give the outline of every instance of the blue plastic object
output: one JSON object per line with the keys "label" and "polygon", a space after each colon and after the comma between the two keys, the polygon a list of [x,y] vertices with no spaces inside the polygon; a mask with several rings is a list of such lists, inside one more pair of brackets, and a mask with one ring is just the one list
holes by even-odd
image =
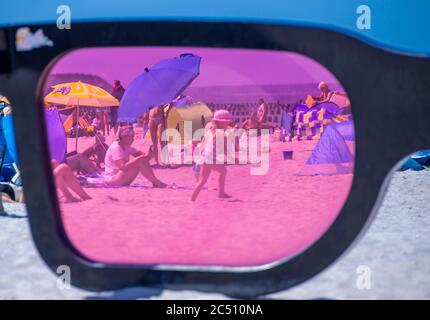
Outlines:
{"label": "blue plastic object", "polygon": [[[408,54],[430,56],[430,20],[428,16],[430,12],[430,0],[416,0],[412,2],[407,2],[400,0],[383,1],[379,0],[323,0],[272,0],[264,2],[255,0],[237,0],[233,1],[225,0],[211,1],[189,0],[166,0],[148,1],[134,0],[114,1],[94,0],[90,1],[74,0],[68,0],[66,4],[70,7],[72,25],[77,22],[118,21],[132,20],[137,21],[147,20],[158,21],[162,20],[189,21],[245,22],[256,23],[275,23],[327,29],[343,33],[379,47]],[[46,23],[55,24],[59,16],[56,9],[63,3],[52,0],[36,1],[26,0],[2,1],[0,13],[0,26],[34,25]],[[363,13],[362,8],[364,4],[370,9],[371,29],[360,30],[357,26],[357,21]]]}

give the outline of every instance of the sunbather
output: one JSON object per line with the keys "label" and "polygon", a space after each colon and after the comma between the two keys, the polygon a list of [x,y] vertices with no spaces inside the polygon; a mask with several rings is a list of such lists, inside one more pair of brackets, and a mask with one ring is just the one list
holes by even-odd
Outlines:
{"label": "sunbather", "polygon": [[261,97],[259,100],[259,104],[257,114],[257,119],[259,123],[265,123],[267,119],[267,114],[266,116],[267,110],[267,108],[265,103],[263,99]]}
{"label": "sunbather", "polygon": [[[154,158],[157,165],[159,164],[158,153],[158,144],[160,144],[161,151],[162,149],[163,151],[166,144],[166,142],[161,140],[162,133],[166,129],[167,125],[167,120],[169,113],[173,106],[171,102],[166,109],[164,105],[157,106],[153,108],[149,111],[149,121],[148,126],[150,131],[153,149],[154,151]],[[163,160],[166,161],[166,155],[163,155]]]}
{"label": "sunbather", "polygon": [[252,111],[249,117],[249,118],[242,123],[241,127],[246,130],[255,129],[257,130],[257,135],[260,136],[261,134],[261,129],[272,129],[275,127],[271,124],[266,122],[259,121],[258,118],[257,113],[253,112]]}
{"label": "sunbather", "polygon": [[104,161],[108,147],[109,147],[105,142],[105,137],[98,133],[97,134],[95,138],[95,143],[86,149],[80,154],[84,155],[86,158],[94,160],[94,161],[98,168],[102,168],[101,164],[104,164]]}
{"label": "sunbather", "polygon": [[260,127],[260,123],[258,121],[256,112],[251,112],[248,118],[243,122],[241,127],[246,130],[252,129],[256,129]]}
{"label": "sunbather", "polygon": [[321,92],[321,94],[320,95],[316,97],[315,96],[311,97],[316,101],[314,102],[320,103],[324,102],[329,101],[332,96],[334,92],[331,91],[326,83],[322,81],[322,82],[319,83],[318,88]]}
{"label": "sunbather", "polygon": [[[91,199],[91,198],[83,189],[80,185],[73,173],[72,169],[65,163],[59,164],[53,159],[51,162],[56,183],[56,186],[60,191],[64,197],[66,202],[76,202]],[[70,189],[80,197],[77,198],[68,190]]]}
{"label": "sunbather", "polygon": [[[121,127],[118,132],[118,139],[112,143],[107,151],[105,159],[105,173],[106,183],[115,186],[126,186],[131,184],[137,176],[140,173],[153,184],[154,187],[162,188],[167,186],[157,178],[156,178],[149,163],[150,158],[153,156],[152,147],[146,156],[145,155],[131,146],[134,140],[134,130],[130,127]],[[130,160],[130,156],[136,157]]]}

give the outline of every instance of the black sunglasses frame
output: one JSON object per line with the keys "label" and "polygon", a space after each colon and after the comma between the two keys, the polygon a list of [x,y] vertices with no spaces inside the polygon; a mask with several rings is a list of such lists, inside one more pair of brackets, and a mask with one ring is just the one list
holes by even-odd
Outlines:
{"label": "black sunglasses frame", "polygon": [[[326,268],[344,252],[367,226],[385,190],[385,180],[394,166],[405,156],[417,150],[430,148],[430,59],[404,56],[370,46],[350,37],[330,31],[280,25],[242,23],[158,21],[153,22],[87,23],[72,24],[72,30],[58,30],[55,25],[38,25],[54,43],[54,47],[44,47],[28,52],[15,52],[13,40],[17,27],[5,29],[8,35],[10,47],[9,61],[11,73],[0,75],[0,86],[2,93],[8,96],[13,106],[17,141],[29,220],[34,241],[43,259],[54,272],[61,265],[70,266],[72,285],[91,290],[110,290],[130,286],[147,285],[172,289],[189,289],[222,293],[236,297],[253,297],[286,289],[305,281]],[[118,266],[88,261],[70,244],[61,222],[46,137],[41,89],[51,67],[69,50],[88,47],[111,47],[116,46],[161,46],[242,48],[291,51],[305,55],[319,62],[334,74],[348,93],[353,109],[356,139],[356,153],[353,183],[348,198],[336,220],[325,234],[304,252],[268,268],[245,272],[191,270],[186,268],[174,271],[162,270],[156,266]]]}

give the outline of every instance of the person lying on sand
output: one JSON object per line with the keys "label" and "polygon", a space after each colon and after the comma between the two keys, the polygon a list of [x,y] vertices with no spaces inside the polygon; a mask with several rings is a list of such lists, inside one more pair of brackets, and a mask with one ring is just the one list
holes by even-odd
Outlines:
{"label": "person lying on sand", "polygon": [[[154,155],[151,147],[147,155],[145,155],[131,146],[134,140],[134,136],[135,134],[133,128],[127,126],[119,128],[117,140],[111,144],[107,151],[105,159],[105,172],[104,174],[106,183],[113,186],[128,186],[134,181],[139,173],[140,173],[153,184],[154,187],[163,188],[167,186],[156,177],[149,163],[150,158]],[[136,157],[130,161],[130,156]]]}
{"label": "person lying on sand", "polygon": [[[56,181],[56,186],[60,191],[64,197],[66,203],[71,202],[77,202],[91,199],[91,197],[86,193],[77,180],[73,173],[72,169],[68,165],[64,163],[58,164],[55,160],[51,160],[51,164],[53,169],[53,173]],[[79,199],[73,196],[69,189],[71,190],[79,196]]]}
{"label": "person lying on sand", "polygon": [[[217,171],[219,174],[218,198],[228,198],[232,197],[225,192],[225,183],[227,171],[224,163],[220,164],[216,163],[217,150],[216,149],[216,139],[226,139],[226,134],[225,130],[229,128],[232,121],[232,117],[229,111],[221,109],[215,112],[211,124],[207,124],[208,131],[202,141],[202,145],[203,153],[201,159],[199,159],[198,164],[200,167],[199,179],[194,189],[191,197],[191,201],[195,201],[201,190],[206,183],[212,171]],[[221,150],[224,155],[226,150]],[[216,129],[220,129],[218,133]],[[227,146],[227,143],[223,144]]]}

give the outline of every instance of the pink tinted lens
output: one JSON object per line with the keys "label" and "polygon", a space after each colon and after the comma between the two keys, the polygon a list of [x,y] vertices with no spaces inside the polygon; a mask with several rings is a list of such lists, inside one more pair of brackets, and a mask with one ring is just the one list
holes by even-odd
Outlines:
{"label": "pink tinted lens", "polygon": [[114,264],[149,264],[223,266],[256,266],[286,259],[303,251],[320,238],[335,220],[347,198],[353,177],[354,149],[354,128],[348,96],[336,78],[324,67],[311,59],[295,53],[274,51],[231,49],[142,47],[138,48],[98,48],[77,50],[66,55],[51,69],[43,90],[49,144],[63,226],[72,245],[87,259]]}

